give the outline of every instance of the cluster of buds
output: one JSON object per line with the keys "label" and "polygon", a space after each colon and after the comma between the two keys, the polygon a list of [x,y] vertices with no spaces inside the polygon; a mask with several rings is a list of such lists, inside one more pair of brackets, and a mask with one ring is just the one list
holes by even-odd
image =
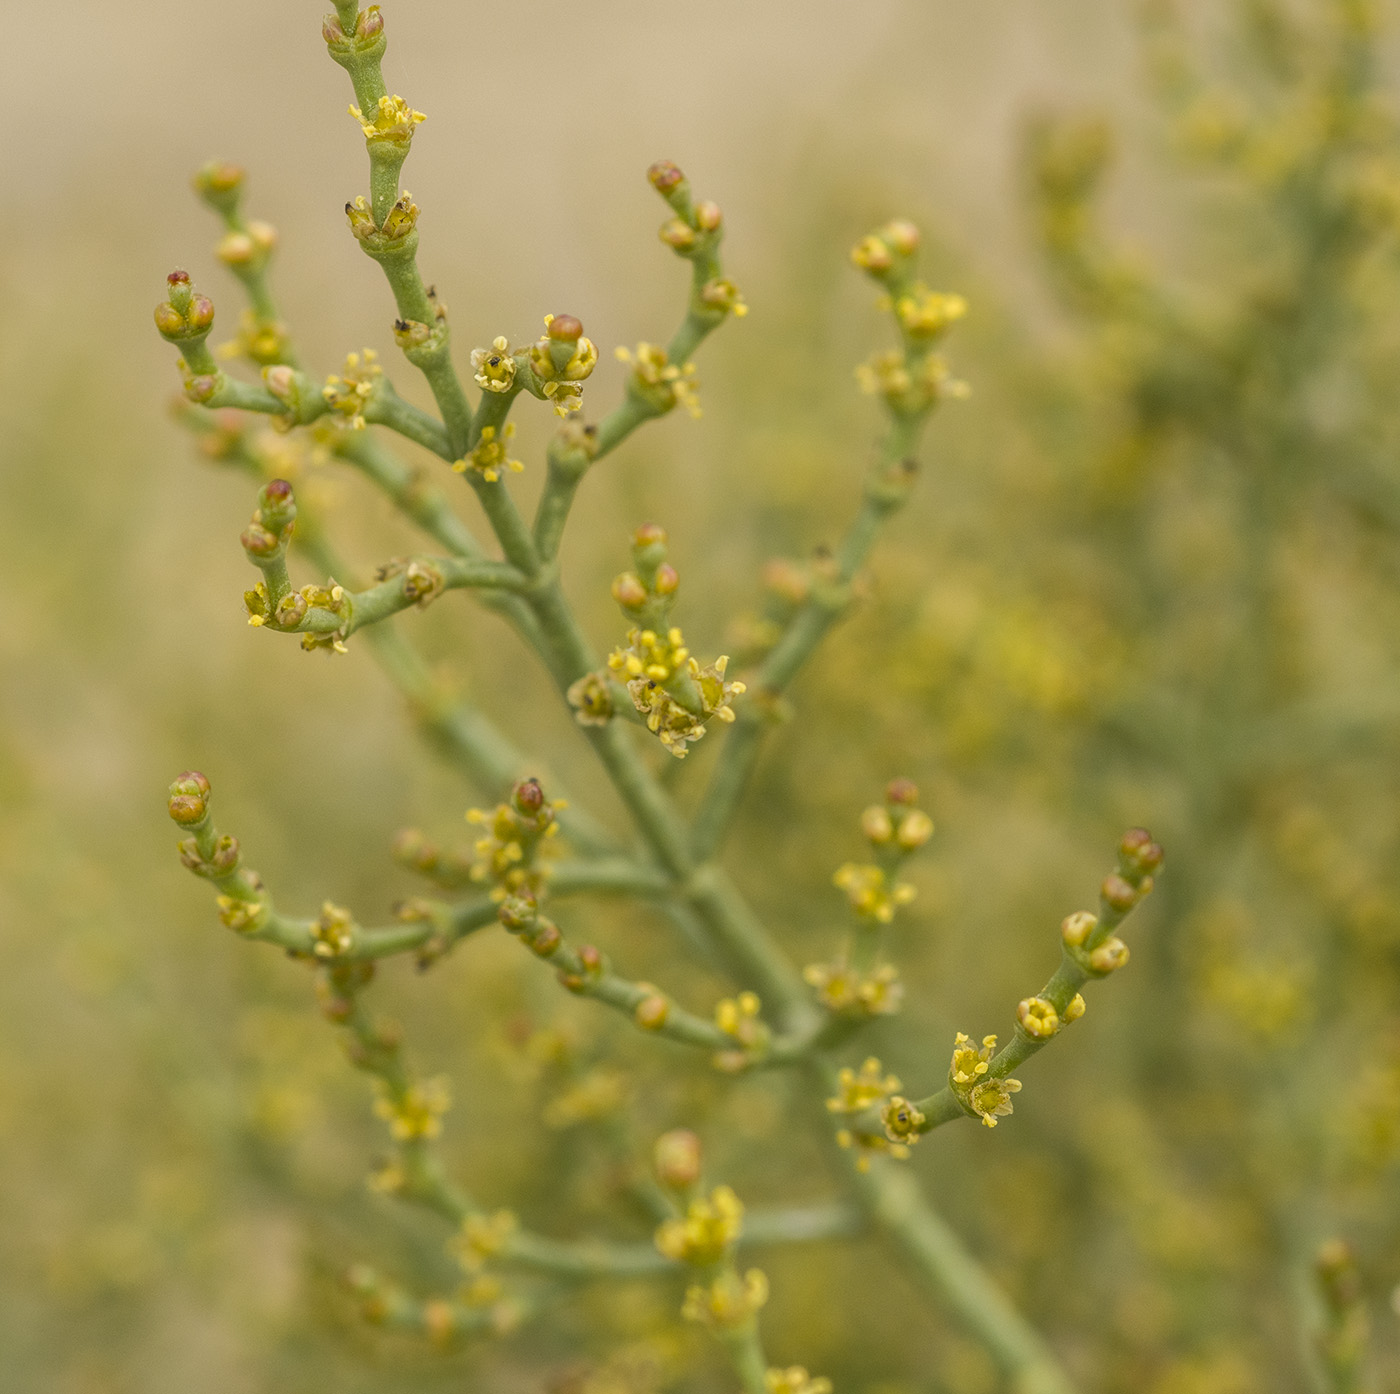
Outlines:
{"label": "cluster of buds", "polygon": [[812,1377],[803,1366],[793,1366],[786,1368],[770,1368],[765,1372],[764,1383],[765,1394],[832,1394],[832,1382],[824,1377]]}
{"label": "cluster of buds", "polygon": [[1058,1033],[1063,1026],[1076,1020],[1084,1014],[1086,1004],[1082,994],[1076,993],[1061,1012],[1046,998],[1037,996],[1023,999],[1017,1005],[1017,1028],[1030,1040],[1042,1042],[1048,1040]]}
{"label": "cluster of buds", "polygon": [[516,783],[507,802],[500,803],[492,813],[473,808],[466,813],[467,821],[487,829],[474,846],[475,858],[471,873],[473,881],[490,884],[492,898],[502,902],[510,895],[525,895],[537,901],[544,892],[545,869],[539,864],[540,854],[559,833],[558,812],[566,806],[562,800],[549,801],[537,779],[529,778]]}
{"label": "cluster of buds", "polygon": [[753,991],[743,991],[733,998],[721,999],[715,1006],[714,1021],[719,1030],[733,1041],[733,1048],[718,1052],[712,1060],[716,1068],[729,1073],[736,1073],[747,1068],[763,1055],[770,1041],[771,1031],[761,1018],[761,1001]]}
{"label": "cluster of buds", "polygon": [[1085,973],[1094,977],[1104,977],[1126,964],[1129,958],[1128,946],[1111,930],[1152,891],[1154,875],[1162,865],[1164,852],[1145,829],[1136,828],[1128,831],[1120,842],[1117,870],[1105,878],[1100,888],[1101,915],[1078,911],[1066,917],[1061,926],[1061,935],[1066,952]]}
{"label": "cluster of buds", "polygon": [[672,364],[664,347],[643,341],[633,350],[620,345],[615,351],[616,359],[632,368],[628,381],[628,392],[645,403],[655,415],[666,414],[679,404],[696,420],[702,415],[694,363]]}
{"label": "cluster of buds", "polygon": [[659,229],[659,238],[680,257],[691,261],[701,270],[692,310],[718,319],[732,313],[736,318],[747,314],[747,306],[737,285],[719,274],[718,251],[723,235],[723,215],[717,204],[707,200],[693,201],[688,182],[680,169],[671,161],[655,162],[648,170],[648,179],[670,207],[673,214]]}
{"label": "cluster of buds", "polygon": [[532,376],[532,390],[551,402],[558,416],[567,416],[582,409],[582,384],[592,373],[598,361],[597,347],[584,335],[582,323],[572,315],[545,315],[545,333],[528,350],[528,363]]}
{"label": "cluster of buds", "polygon": [[392,846],[392,855],[399,864],[427,878],[444,889],[456,889],[468,884],[471,878],[472,858],[454,849],[445,849],[425,836],[421,830],[409,827],[398,833]]}
{"label": "cluster of buds", "polygon": [[343,64],[352,56],[364,57],[371,56],[370,51],[382,51],[384,43],[384,25],[379,5],[371,5],[368,9],[358,12],[352,29],[348,34],[335,14],[327,15],[323,21],[322,34],[334,58]]}
{"label": "cluster of buds", "polygon": [[182,270],[174,270],[167,275],[168,298],[157,306],[154,313],[155,324],[162,337],[174,344],[202,343],[212,328],[215,312],[212,300],[196,292],[189,274]]}
{"label": "cluster of buds", "polygon": [[[900,1080],[892,1074],[886,1074],[878,1058],[872,1056],[866,1059],[858,1072],[843,1066],[838,1075],[838,1094],[826,1100],[826,1107],[832,1114],[842,1116],[858,1115],[875,1106],[883,1111],[888,1102],[899,1098]],[[885,1153],[902,1160],[909,1156],[909,1142],[917,1141],[917,1137],[904,1141],[861,1130],[842,1128],[835,1134],[840,1147],[857,1149],[856,1167],[863,1172],[869,1170],[871,1154]]]}
{"label": "cluster of buds", "polygon": [[[626,616],[641,622],[628,629],[626,644],[615,649],[608,657],[608,670],[625,684],[629,696],[647,726],[674,757],[684,758],[689,745],[702,738],[711,717],[731,723],[735,718],[731,700],[745,691],[744,683],[727,680],[728,655],[704,667],[692,656],[681,629],[667,622],[679,585],[679,575],[667,560],[666,533],[657,525],[643,525],[633,536],[634,568],[616,577],[611,592]],[[570,689],[569,698],[581,723],[591,725],[606,719],[601,709],[612,710],[606,674],[589,675]]]}
{"label": "cluster of buds", "polygon": [[328,900],[323,902],[320,914],[312,926],[312,954],[321,959],[330,959],[340,957],[348,953],[353,946],[355,925],[351,911]]}
{"label": "cluster of buds", "polygon": [[849,903],[859,921],[882,926],[892,921],[898,908],[914,900],[915,887],[897,880],[897,870],[911,853],[925,845],[935,828],[929,816],[918,807],[918,788],[907,778],[896,778],[887,785],[883,803],[866,808],[860,818],[861,829],[878,860],[871,863],[846,863],[834,873],[834,884],[845,892]]}
{"label": "cluster of buds", "polygon": [[701,1267],[713,1265],[727,1256],[741,1235],[744,1206],[729,1186],[719,1186],[707,1197],[696,1197],[690,1201],[683,1215],[664,1220],[655,1233],[654,1242],[660,1253],[673,1260]]}
{"label": "cluster of buds", "polygon": [[938,355],[929,354],[911,358],[900,350],[889,350],[877,354],[857,367],[855,372],[858,385],[865,394],[882,397],[893,411],[901,415],[919,415],[945,399],[963,399],[969,394],[967,383],[953,377],[946,361]]}
{"label": "cluster of buds", "polygon": [[[563,947],[563,934],[553,922],[540,915],[535,897],[527,892],[507,894],[500,902],[497,917],[504,928],[521,939],[540,958],[553,958]],[[581,950],[575,957],[578,961],[572,967],[577,969],[577,986],[581,988],[592,962]],[[600,975],[602,969],[602,961],[599,955],[597,966]],[[568,969],[561,969],[561,976]]]}
{"label": "cluster of buds", "polygon": [[998,1043],[995,1035],[984,1036],[980,1047],[974,1046],[966,1034],[959,1032],[956,1037],[948,1078],[950,1088],[966,1112],[979,1118],[988,1127],[995,1127],[999,1118],[1010,1115],[1013,1111],[1011,1096],[1021,1091],[1022,1085],[1018,1080],[990,1076],[990,1066]]}

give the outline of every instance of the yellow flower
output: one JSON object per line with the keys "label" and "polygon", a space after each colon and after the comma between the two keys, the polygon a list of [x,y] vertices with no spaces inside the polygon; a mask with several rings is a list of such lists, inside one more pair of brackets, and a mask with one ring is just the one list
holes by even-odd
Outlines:
{"label": "yellow flower", "polygon": [[883,1074],[880,1060],[872,1056],[864,1061],[859,1072],[843,1066],[838,1075],[839,1095],[825,1100],[829,1112],[849,1114],[861,1112],[898,1091],[901,1086],[897,1076]]}
{"label": "yellow flower", "polygon": [[881,868],[872,864],[847,863],[838,869],[833,878],[834,884],[845,891],[852,907],[858,915],[883,924],[892,921],[896,908],[911,902],[915,896],[915,888],[907,883],[888,885],[885,873]]}
{"label": "yellow flower", "polygon": [[389,1123],[392,1136],[401,1141],[433,1139],[440,1135],[442,1128],[441,1119],[451,1105],[446,1077],[437,1077],[420,1083],[410,1084],[396,1096],[381,1085],[381,1097],[375,1102],[375,1113]]}
{"label": "yellow flower", "polygon": [[926,1121],[925,1115],[910,1101],[895,1093],[887,1101],[880,1112],[887,1139],[894,1144],[910,1145],[918,1141]]}
{"label": "yellow flower", "polygon": [[452,469],[461,474],[470,468],[488,482],[494,482],[499,479],[502,471],[521,472],[524,467],[522,462],[509,456],[507,442],[515,435],[515,423],[509,422],[498,434],[497,427],[490,425],[483,427],[478,444],[467,456],[453,463]]}
{"label": "yellow flower", "polygon": [[771,1032],[760,1016],[761,1002],[757,995],[750,991],[744,991],[735,998],[724,998],[716,1004],[714,1017],[717,1028],[734,1041],[736,1049],[719,1053],[714,1060],[716,1067],[729,1071],[740,1071],[767,1047]]}
{"label": "yellow flower", "polygon": [[869,974],[863,974],[843,962],[839,961],[831,964],[810,964],[803,971],[804,980],[815,989],[823,1005],[832,1012],[856,1011],[871,1015],[893,1014],[902,1004],[903,986],[898,980],[898,970],[892,965],[881,965]]}
{"label": "yellow flower", "polygon": [[324,901],[319,919],[312,924],[313,947],[312,951],[317,957],[326,958],[336,957],[348,951],[353,943],[353,917],[349,911],[328,901]]}
{"label": "yellow flower", "polygon": [[380,98],[368,121],[361,109],[353,105],[349,107],[349,113],[358,121],[367,140],[384,140],[405,143],[411,140],[415,127],[427,118],[424,114],[410,108],[403,98],[396,95],[385,95]]}
{"label": "yellow flower", "polygon": [[1053,1004],[1043,998],[1035,997],[1021,1000],[1017,1008],[1017,1018],[1024,1032],[1034,1039],[1048,1039],[1060,1030],[1060,1018]]}
{"label": "yellow flower", "polygon": [[1013,1108],[1010,1096],[1022,1089],[1021,1081],[1013,1079],[985,1080],[972,1088],[969,1095],[969,1102],[985,1126],[996,1127],[998,1117],[1011,1115]]}
{"label": "yellow flower", "polygon": [[489,349],[475,348],[470,356],[476,382],[485,390],[501,394],[511,389],[516,373],[516,362],[511,353],[508,340],[503,336],[497,336]]}
{"label": "yellow flower", "polygon": [[920,282],[896,300],[893,308],[903,330],[912,338],[929,339],[938,337],[966,314],[967,304],[963,297],[955,294],[943,294],[929,290]]}
{"label": "yellow flower", "polygon": [[695,368],[691,362],[680,366],[671,364],[664,348],[641,341],[634,352],[622,346],[614,351],[618,360],[632,366],[631,386],[636,393],[647,401],[660,413],[668,412],[680,403],[694,419],[702,414],[696,389]]}
{"label": "yellow flower", "polygon": [[804,1367],[794,1366],[786,1369],[770,1368],[765,1375],[765,1394],[831,1394],[832,1384],[828,1378],[810,1376]]}
{"label": "yellow flower", "polygon": [[955,1035],[955,1048],[950,1069],[950,1082],[955,1089],[966,1089],[986,1075],[997,1041],[996,1035],[985,1036],[980,1049],[973,1047],[968,1036],[960,1032]]}
{"label": "yellow flower", "polygon": [[366,425],[362,410],[383,375],[374,350],[366,348],[362,354],[348,353],[341,375],[329,375],[321,394],[332,410],[348,418],[350,429],[361,430]]}
{"label": "yellow flower", "polygon": [[721,1330],[732,1330],[749,1322],[766,1303],[769,1293],[768,1279],[760,1269],[750,1269],[742,1278],[732,1270],[720,1275],[707,1287],[696,1285],[688,1289],[682,1311],[684,1318]]}
{"label": "yellow flower", "polygon": [[574,710],[576,722],[585,726],[604,726],[611,720],[614,713],[612,690],[606,672],[591,672],[571,684],[566,693],[566,699]]}
{"label": "yellow flower", "polygon": [[715,1188],[708,1199],[698,1198],[691,1201],[684,1216],[666,1220],[655,1232],[655,1246],[664,1255],[676,1261],[703,1266],[717,1262],[740,1237],[744,1207],[734,1191],[728,1185]]}

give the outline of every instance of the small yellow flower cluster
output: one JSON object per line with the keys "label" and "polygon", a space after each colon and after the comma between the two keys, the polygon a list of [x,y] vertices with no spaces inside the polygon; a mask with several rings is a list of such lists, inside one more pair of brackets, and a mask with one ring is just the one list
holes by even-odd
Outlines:
{"label": "small yellow flower cluster", "polygon": [[464,1271],[474,1274],[479,1273],[493,1256],[499,1254],[519,1225],[514,1212],[502,1209],[490,1215],[480,1212],[469,1214],[450,1243],[450,1247]]}
{"label": "small yellow flower cluster", "polygon": [[392,241],[403,239],[414,230],[420,211],[408,191],[404,190],[385,216],[382,226],[376,223],[370,206],[362,194],[346,205],[345,211],[353,235],[364,244],[376,237]]}
{"label": "small yellow flower cluster", "polygon": [[737,318],[745,317],[748,312],[748,306],[739,288],[728,278],[715,278],[706,283],[699,292],[700,302],[709,308],[732,314]]}
{"label": "small yellow flower cluster", "polygon": [[759,997],[751,991],[743,991],[735,998],[726,998],[719,1001],[715,1009],[715,1022],[718,1029],[735,1042],[735,1049],[719,1052],[712,1061],[716,1067],[727,1072],[737,1072],[744,1069],[766,1050],[771,1032],[760,1016],[761,1004]]}
{"label": "small yellow flower cluster", "polygon": [[561,1131],[585,1122],[594,1121],[615,1114],[627,1104],[629,1095],[625,1077],[618,1071],[600,1067],[590,1070],[546,1105],[541,1120],[550,1128]]}
{"label": "small yellow flower cluster", "polygon": [[264,901],[251,901],[220,894],[216,899],[220,922],[227,928],[243,933],[250,933],[260,928],[268,918],[268,907]]}
{"label": "small yellow flower cluster", "polygon": [[926,411],[942,399],[964,399],[969,393],[968,384],[952,377],[946,361],[936,354],[921,354],[910,360],[901,349],[880,352],[854,370],[862,392],[883,397],[891,408],[902,414],[911,415]]}
{"label": "small yellow flower cluster", "polygon": [[321,394],[331,410],[348,419],[349,429],[358,430],[365,428],[364,407],[383,376],[376,352],[367,348],[361,353],[351,353],[347,355],[341,375],[329,375]]}
{"label": "small yellow flower cluster", "polygon": [[680,365],[670,364],[665,348],[641,341],[633,351],[621,346],[615,350],[616,359],[633,367],[629,388],[661,414],[668,412],[678,404],[682,405],[691,416],[698,419],[702,413],[698,397],[694,363]]}
{"label": "small yellow flower cluster", "polygon": [[[580,331],[574,339],[562,340],[557,333],[551,333],[556,317],[548,314],[545,318],[546,332],[530,349],[530,365],[544,392],[559,416],[566,416],[581,409],[582,399],[581,383],[589,377],[595,368],[598,357],[596,346],[582,332],[576,321],[571,321],[570,328],[578,327]],[[557,366],[551,349],[563,342],[572,342],[574,346],[571,354],[562,367]]]}
{"label": "small yellow flower cluster", "polygon": [[1038,1040],[1048,1040],[1060,1030],[1061,1020],[1053,1004],[1044,998],[1033,997],[1021,1000],[1017,1007],[1018,1023],[1026,1035]]}
{"label": "small yellow flower cluster", "polygon": [[313,954],[320,958],[333,958],[345,954],[353,945],[353,917],[349,911],[327,900],[323,902],[321,913],[312,926]]}
{"label": "small yellow flower cluster", "polygon": [[439,1136],[442,1130],[441,1119],[451,1105],[447,1079],[441,1076],[410,1085],[395,1095],[381,1085],[381,1095],[375,1102],[375,1113],[388,1122],[393,1136],[400,1141],[430,1140]]}
{"label": "small yellow flower cluster", "polygon": [[497,335],[489,349],[476,348],[472,351],[470,359],[476,381],[484,390],[496,393],[503,393],[511,390],[516,374],[516,361],[511,352],[508,338]]}
{"label": "small yellow flower cluster", "polygon": [[1010,1096],[1021,1091],[1022,1084],[1016,1079],[986,1079],[997,1041],[995,1034],[984,1037],[980,1049],[972,1046],[966,1034],[957,1032],[949,1075],[950,1086],[961,1102],[979,1117],[987,1127],[996,1127],[998,1117],[1008,1116],[1014,1111]]}
{"label": "small yellow flower cluster", "polygon": [[524,467],[522,462],[509,456],[507,442],[514,436],[516,428],[514,422],[509,422],[498,432],[497,426],[489,425],[482,428],[478,444],[463,458],[453,463],[452,470],[463,474],[470,468],[488,482],[499,480],[502,470],[521,472]]}
{"label": "small yellow flower cluster", "polygon": [[412,139],[415,127],[426,119],[424,114],[411,108],[404,99],[396,95],[386,95],[379,98],[377,105],[367,121],[360,108],[352,105],[347,110],[359,123],[367,140],[406,143]]}
{"label": "small yellow flower cluster", "polygon": [[220,344],[216,350],[219,357],[228,360],[244,357],[259,365],[268,366],[280,363],[287,351],[288,337],[285,325],[277,320],[261,318],[251,310],[245,309],[240,316],[239,328],[235,337]]}
{"label": "small yellow flower cluster", "polygon": [[765,1394],[831,1394],[833,1387],[830,1380],[824,1377],[812,1377],[804,1367],[793,1366],[786,1369],[769,1368],[765,1375]]}
{"label": "small yellow flower cluster", "polygon": [[697,1198],[691,1201],[684,1217],[671,1218],[663,1222],[655,1233],[655,1246],[663,1255],[676,1261],[705,1266],[719,1261],[737,1241],[742,1231],[743,1204],[729,1186],[718,1186],[707,1198]]}
{"label": "small yellow flower cluster", "polygon": [[915,888],[908,883],[896,882],[890,885],[884,869],[872,864],[845,863],[833,875],[834,884],[845,892],[852,908],[861,917],[882,924],[891,923],[897,908],[911,902],[915,897]]}
{"label": "small yellow flower cluster", "polygon": [[[672,626],[663,636],[653,630],[633,628],[628,631],[626,646],[615,649],[608,659],[608,668],[626,680],[627,691],[646,724],[673,756],[684,759],[689,745],[704,737],[709,719],[716,718],[727,723],[735,719],[731,700],[746,690],[744,682],[726,680],[727,654],[702,668],[685,645],[681,629]],[[694,692],[696,710],[690,705],[683,705],[664,685],[680,676],[687,679]],[[575,704],[576,714],[584,712],[580,700],[598,689],[595,682],[579,688]]]}
{"label": "small yellow flower cluster", "polygon": [[[899,1097],[900,1080],[892,1074],[884,1075],[880,1060],[870,1056],[863,1063],[859,1072],[843,1066],[838,1076],[839,1095],[826,1099],[826,1107],[833,1114],[855,1115],[877,1106],[883,1108],[887,1102]],[[856,1168],[863,1173],[870,1169],[872,1155],[885,1152],[899,1161],[909,1157],[909,1143],[917,1142],[917,1134],[906,1141],[863,1131],[859,1132],[844,1128],[837,1131],[836,1138],[840,1147],[857,1149]]]}
{"label": "small yellow flower cluster", "polygon": [[445,587],[445,579],[439,567],[429,560],[395,558],[376,569],[376,579],[382,582],[402,575],[401,589],[404,596],[421,609],[425,608],[442,593]]}
{"label": "small yellow flower cluster", "polygon": [[909,337],[918,340],[933,340],[944,334],[955,323],[966,315],[967,303],[962,296],[931,291],[920,281],[898,296],[893,303],[893,309],[900,326]]}
{"label": "small yellow flower cluster", "polygon": [[548,801],[537,781],[528,778],[515,786],[509,802],[500,804],[491,812],[473,808],[465,814],[468,822],[485,826],[488,830],[474,845],[475,858],[470,875],[474,881],[492,883],[491,898],[500,901],[512,894],[525,894],[538,899],[544,890],[544,870],[536,864],[539,854],[560,829],[556,814],[566,806],[562,800]]}
{"label": "small yellow flower cluster", "polygon": [[829,1011],[875,1016],[897,1013],[901,1005],[904,991],[896,968],[890,964],[879,965],[869,973],[863,973],[843,961],[839,960],[833,963],[813,963],[803,969],[804,980],[816,990],[819,999]]}
{"label": "small yellow flower cluster", "polygon": [[737,1272],[730,1270],[717,1276],[709,1286],[693,1285],[687,1291],[682,1311],[683,1317],[721,1331],[735,1330],[749,1323],[767,1302],[769,1294],[768,1278],[760,1269],[750,1269],[741,1277]]}

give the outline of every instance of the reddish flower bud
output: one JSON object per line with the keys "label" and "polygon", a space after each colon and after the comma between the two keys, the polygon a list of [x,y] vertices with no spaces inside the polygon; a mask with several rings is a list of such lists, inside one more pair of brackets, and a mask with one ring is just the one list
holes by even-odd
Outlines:
{"label": "reddish flower bud", "polygon": [[522,815],[531,816],[538,814],[545,804],[544,792],[538,780],[532,777],[519,782],[512,791],[512,800],[517,811]]}
{"label": "reddish flower bud", "polygon": [[582,322],[572,315],[563,314],[553,316],[548,327],[548,337],[558,342],[577,343],[583,332]]}
{"label": "reddish flower bud", "polygon": [[684,181],[684,173],[670,160],[661,160],[652,164],[647,171],[647,178],[657,190],[664,195],[668,194]]}
{"label": "reddish flower bud", "polygon": [[662,1185],[677,1191],[688,1190],[699,1182],[702,1169],[702,1149],[700,1140],[694,1132],[686,1129],[678,1129],[663,1134],[654,1144],[653,1159],[655,1172]]}

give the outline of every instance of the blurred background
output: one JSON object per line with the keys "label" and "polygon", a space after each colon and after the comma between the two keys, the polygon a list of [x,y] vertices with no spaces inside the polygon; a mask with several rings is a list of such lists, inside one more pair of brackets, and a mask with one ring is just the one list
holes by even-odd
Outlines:
{"label": "blurred background", "polygon": [[[868,1044],[920,1094],[942,1078],[953,1031],[1003,1031],[1055,962],[1059,918],[1090,903],[1123,827],[1142,822],[1168,847],[1168,870],[1133,928],[1131,969],[1097,991],[1073,1039],[1027,1067],[1013,1120],[936,1133],[911,1162],[948,1217],[1090,1390],[1214,1394],[1308,1389],[1308,1263],[1324,1238],[1355,1245],[1368,1297],[1376,1388],[1400,1382],[1400,1015],[1400,754],[1399,177],[1392,4],[1347,0],[1226,0],[1145,12],[1108,0],[832,0],[497,7],[387,4],[389,86],[427,113],[404,178],[422,208],[420,263],[451,306],[460,367],[471,344],[532,337],[546,311],[577,313],[604,355],[586,396],[596,412],[622,391],[613,346],[666,338],[682,310],[685,272],[653,236],[664,211],[642,173],[668,156],[726,210],[728,268],[753,307],[701,353],[703,418],[650,425],[587,480],[564,552],[568,585],[600,648],[621,634],[606,588],[643,520],[670,528],[690,642],[713,654],[760,605],[762,563],[834,540],[853,511],[880,417],[851,374],[890,332],[846,254],[858,236],[897,213],[921,223],[928,280],[971,301],[947,354],[973,394],[934,419],[920,488],[873,561],[865,598],[793,691],[795,717],[772,742],[727,861],[800,963],[830,955],[844,922],[832,869],[860,853],[856,816],[893,774],[914,777],[939,828],[894,941],[909,997]],[[217,231],[187,180],[211,156],[248,167],[248,210],[281,230],[275,280],[290,329],[319,373],[370,345],[406,395],[424,399],[391,343],[387,292],[339,212],[364,186],[364,153],[310,4],[13,6],[0,343],[0,1388],[74,1394],[276,1391],[728,1391],[722,1354],[676,1321],[678,1290],[644,1285],[589,1289],[521,1336],[445,1353],[364,1326],[339,1281],[362,1258],[424,1294],[452,1285],[438,1229],[364,1187],[383,1135],[301,968],[218,928],[206,891],[177,865],[163,791],[181,768],[210,774],[218,817],[291,914],[336,898],[373,924],[414,885],[388,854],[402,825],[457,839],[476,792],[431,757],[362,643],[331,660],[247,627],[241,607],[252,484],[202,457],[168,410],[178,379],[149,318],[170,267],[187,267],[233,325],[238,291],[211,254]],[[549,1233],[646,1234],[614,1206],[619,1128],[636,1158],[665,1127],[697,1127],[715,1174],[756,1205],[820,1199],[837,1189],[790,1079],[717,1080],[563,994],[502,935],[481,934],[426,976],[394,964],[374,992],[405,1024],[412,1060],[455,1081],[445,1151],[473,1192]],[[764,1318],[771,1358],[829,1374],[842,1394],[992,1394],[995,1367],[909,1284],[878,1243],[762,1255],[775,1291]],[[455,598],[401,621],[436,666],[592,806],[617,812],[540,674],[497,621]],[[360,584],[410,536],[358,477],[327,465],[305,484]],[[666,926],[626,905],[577,906],[567,921],[703,1010],[725,985],[676,966]],[[605,1069],[621,1110],[561,1128],[558,1101]],[[521,409],[521,494],[532,499],[553,418]],[[568,1058],[546,1069],[522,1041],[560,1031]],[[688,799],[714,758],[706,741],[679,774]]]}

